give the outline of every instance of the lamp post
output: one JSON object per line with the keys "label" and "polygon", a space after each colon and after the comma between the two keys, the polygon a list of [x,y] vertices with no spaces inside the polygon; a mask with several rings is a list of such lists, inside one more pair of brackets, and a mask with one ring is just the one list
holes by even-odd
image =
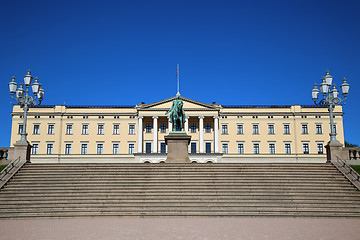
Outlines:
{"label": "lamp post", "polygon": [[[34,82],[32,83],[33,78],[29,69],[24,77],[24,83],[21,83],[17,89],[17,84],[15,80],[17,78],[13,77],[11,81],[8,85],[12,99],[16,100],[17,102],[24,111],[23,120],[23,126],[21,134],[21,139],[17,143],[27,143],[26,122],[27,124],[27,113],[30,107],[40,104],[43,99],[44,91],[41,86],[39,82],[37,77],[34,78]],[[29,90],[30,84],[32,89],[34,97],[29,95]],[[38,102],[36,101],[38,98]]]}
{"label": "lamp post", "polygon": [[[336,85],[332,83],[333,77],[329,73],[329,71],[326,71],[326,76],[322,78],[322,82],[319,86],[320,90],[317,88],[317,84],[314,85],[314,89],[311,91],[313,100],[315,104],[328,107],[329,112],[330,116],[330,140],[328,144],[341,144],[336,138],[336,134],[334,124],[333,115],[333,111],[336,105],[341,105],[346,99],[349,92],[350,85],[347,82],[347,80],[345,77],[341,86],[340,86],[344,99],[339,98],[339,92],[336,88]],[[317,104],[318,96],[320,91],[323,95],[323,99],[321,99]]]}

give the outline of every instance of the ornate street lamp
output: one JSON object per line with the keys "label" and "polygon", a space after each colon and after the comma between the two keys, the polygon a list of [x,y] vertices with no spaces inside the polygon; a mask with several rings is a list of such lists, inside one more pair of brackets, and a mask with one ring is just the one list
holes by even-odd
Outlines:
{"label": "ornate street lamp", "polygon": [[[344,99],[339,98],[339,92],[336,88],[335,84],[332,83],[333,77],[329,73],[329,71],[326,71],[326,76],[322,78],[322,82],[319,86],[320,90],[317,88],[317,84],[314,85],[314,89],[311,91],[313,100],[315,104],[328,107],[330,115],[330,140],[329,144],[332,143],[340,143],[336,138],[336,134],[334,125],[333,116],[333,111],[336,105],[341,105],[346,99],[349,92],[350,85],[347,82],[347,80],[345,77],[341,86],[342,94],[344,97]],[[320,91],[323,95],[323,99],[317,102]]]}
{"label": "ornate street lamp", "polygon": [[[44,94],[44,90],[42,89],[41,85],[38,81],[38,77],[35,77],[34,82],[31,84],[33,78],[30,71],[29,69],[24,77],[24,83],[21,83],[17,89],[17,84],[15,80],[17,78],[13,77],[12,78],[11,82],[8,84],[12,99],[16,100],[17,102],[24,111],[23,120],[23,126],[21,134],[21,138],[18,142],[27,142],[26,124],[27,122],[27,113],[30,107],[40,104],[43,99]],[[34,97],[29,96],[29,89],[30,85],[31,85]],[[38,98],[38,102],[36,101]]]}

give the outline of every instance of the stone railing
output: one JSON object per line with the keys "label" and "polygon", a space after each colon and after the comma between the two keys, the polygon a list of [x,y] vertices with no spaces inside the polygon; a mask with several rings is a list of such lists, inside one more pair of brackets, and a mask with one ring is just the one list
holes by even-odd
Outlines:
{"label": "stone railing", "polygon": [[8,147],[0,147],[0,164],[2,164],[3,165],[8,163],[9,149]]}
{"label": "stone railing", "polygon": [[360,147],[345,147],[344,146],[343,151],[345,151],[348,153],[349,159],[347,160],[360,160]]}

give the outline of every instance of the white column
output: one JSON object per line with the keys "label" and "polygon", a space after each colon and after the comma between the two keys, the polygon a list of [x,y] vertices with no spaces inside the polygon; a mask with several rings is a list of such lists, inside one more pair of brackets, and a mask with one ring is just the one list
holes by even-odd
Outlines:
{"label": "white column", "polygon": [[143,118],[144,117],[140,116],[138,118],[138,143],[137,141],[138,147],[138,153],[142,153],[143,141]]}
{"label": "white column", "polygon": [[172,122],[171,124],[170,119],[168,116],[168,129],[170,134],[170,131],[172,131]]}
{"label": "white column", "polygon": [[204,121],[203,123],[204,116],[200,116],[199,119],[199,147],[200,153],[204,153],[204,136],[203,138],[204,132]]}
{"label": "white column", "polygon": [[185,127],[185,132],[188,133],[189,125],[189,117],[185,117],[185,125],[184,129]]}
{"label": "white column", "polygon": [[215,117],[214,118],[214,149],[215,153],[219,153],[219,117],[217,116]]}
{"label": "white column", "polygon": [[156,153],[158,152],[158,116],[154,116],[153,119],[153,152]]}

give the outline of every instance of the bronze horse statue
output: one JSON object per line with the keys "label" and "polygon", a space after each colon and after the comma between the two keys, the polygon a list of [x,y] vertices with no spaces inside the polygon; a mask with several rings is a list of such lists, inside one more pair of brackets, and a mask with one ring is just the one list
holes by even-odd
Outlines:
{"label": "bronze horse statue", "polygon": [[[183,109],[183,102],[180,98],[180,95],[177,95],[175,99],[174,98],[173,103],[170,109],[166,113],[166,114],[170,113],[170,122],[173,123],[175,132],[176,131],[181,131],[183,128],[183,124],[185,117],[185,113]],[[169,129],[170,132],[173,129]]]}

